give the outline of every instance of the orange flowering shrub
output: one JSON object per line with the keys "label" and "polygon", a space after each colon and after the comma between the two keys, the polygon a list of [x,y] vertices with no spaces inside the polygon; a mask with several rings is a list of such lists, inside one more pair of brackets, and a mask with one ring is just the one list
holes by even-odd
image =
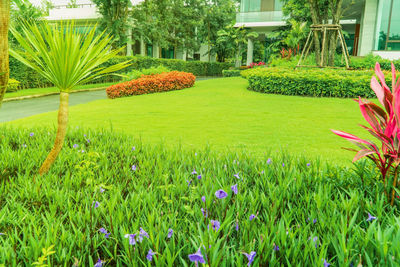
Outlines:
{"label": "orange flowering shrub", "polygon": [[110,86],[106,90],[108,97],[112,99],[126,96],[146,94],[158,92],[163,92],[167,91],[178,90],[186,88],[193,87],[196,77],[191,73],[173,71],[171,72],[163,73],[155,75],[146,75],[134,80]]}

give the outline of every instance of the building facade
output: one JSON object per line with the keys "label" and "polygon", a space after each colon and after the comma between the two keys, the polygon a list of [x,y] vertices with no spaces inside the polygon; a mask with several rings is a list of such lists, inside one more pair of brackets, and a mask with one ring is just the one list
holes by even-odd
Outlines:
{"label": "building facade", "polygon": [[[348,34],[346,38],[346,42],[349,49],[349,53],[354,56],[364,56],[371,53],[389,59],[400,59],[400,17],[397,13],[400,11],[400,0],[357,0],[352,5],[350,0],[344,0],[343,6],[346,10],[340,23],[344,31]],[[268,35],[281,26],[285,25],[285,19],[282,12],[282,2],[279,0],[241,0],[240,11],[237,15],[236,24],[237,27],[243,26],[259,33],[259,40],[268,44],[269,40]],[[248,40],[248,46],[247,65],[253,61],[253,40]]]}

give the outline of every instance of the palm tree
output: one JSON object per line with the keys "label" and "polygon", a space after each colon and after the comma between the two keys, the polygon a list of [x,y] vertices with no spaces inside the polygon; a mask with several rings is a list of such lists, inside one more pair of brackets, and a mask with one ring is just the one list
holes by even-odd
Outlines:
{"label": "palm tree", "polygon": [[10,9],[10,4],[9,0],[0,0],[0,106],[1,108],[2,101],[7,88],[9,76],[9,63],[8,42],[9,19]]}
{"label": "palm tree", "polygon": [[59,88],[60,92],[60,104],[58,114],[58,127],[55,142],[53,147],[40,169],[39,174],[45,174],[54,162],[62,148],[66,134],[68,119],[68,106],[69,92],[76,86],[87,83],[128,66],[128,61],[107,67],[101,65],[117,55],[123,48],[116,50],[111,50],[112,37],[103,33],[96,35],[96,27],[89,28],[82,34],[78,33],[73,23],[57,25],[51,25],[46,22],[35,23],[29,22],[23,22],[20,31],[11,26],[11,31],[14,36],[24,51],[9,50],[11,55],[29,67],[35,70],[49,81]]}

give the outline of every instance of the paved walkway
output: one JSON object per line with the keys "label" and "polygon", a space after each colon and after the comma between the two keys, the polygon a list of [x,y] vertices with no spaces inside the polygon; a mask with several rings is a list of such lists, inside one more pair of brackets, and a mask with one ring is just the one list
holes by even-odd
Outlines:
{"label": "paved walkway", "polygon": [[[0,109],[0,123],[14,120],[42,113],[58,110],[59,104],[59,95],[53,95],[51,96],[47,96],[29,99],[15,101],[5,102],[2,105]],[[101,99],[106,99],[107,97],[104,89],[99,91],[78,92],[70,94],[69,106],[77,105]],[[197,79],[198,81],[212,79],[217,77],[201,77]]]}

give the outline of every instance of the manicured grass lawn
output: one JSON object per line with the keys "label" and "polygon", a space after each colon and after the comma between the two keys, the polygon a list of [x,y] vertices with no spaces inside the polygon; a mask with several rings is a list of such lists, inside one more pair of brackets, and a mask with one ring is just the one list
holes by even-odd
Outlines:
{"label": "manicured grass lawn", "polygon": [[[157,143],[161,140],[168,145],[182,144],[191,147],[202,147],[209,144],[215,149],[244,149],[251,154],[274,153],[275,150],[285,150],[310,157],[320,156],[324,159],[338,163],[348,163],[354,155],[350,152],[341,149],[342,146],[352,146],[345,141],[331,133],[330,129],[344,130],[356,134],[364,133],[356,124],[363,122],[356,103],[349,99],[319,98],[311,98],[261,94],[246,89],[247,81],[241,78],[222,78],[197,82],[194,88],[165,93],[137,96],[112,100],[102,100],[71,107],[70,112],[70,127],[77,126],[96,128],[109,128],[139,137],[145,142]],[[41,125],[51,126],[56,124],[56,111],[11,122],[14,126],[32,127]]]}
{"label": "manicured grass lawn", "polygon": [[[18,97],[25,96],[35,95],[46,94],[50,93],[59,92],[59,89],[55,87],[49,87],[47,88],[35,88],[20,90],[16,92],[14,92],[6,93],[5,98],[4,96],[5,99]],[[73,89],[74,90],[72,91],[77,90],[106,87],[113,84],[114,83],[100,83],[98,84],[91,84],[79,86]]]}

